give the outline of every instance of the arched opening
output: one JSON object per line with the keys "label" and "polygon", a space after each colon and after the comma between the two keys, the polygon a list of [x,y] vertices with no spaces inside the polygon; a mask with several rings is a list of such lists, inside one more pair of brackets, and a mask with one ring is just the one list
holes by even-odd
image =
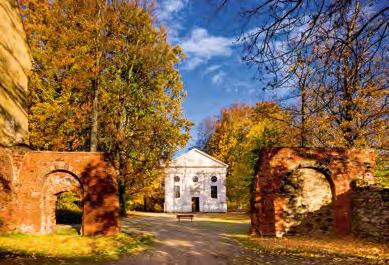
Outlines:
{"label": "arched opening", "polygon": [[56,195],[56,205],[55,209],[56,227],[57,232],[60,228],[64,232],[71,230],[77,231],[79,234],[81,230],[82,218],[83,209],[82,206],[81,194],[78,192],[66,191],[60,193]]}
{"label": "arched opening", "polygon": [[[77,176],[70,172],[66,171],[55,171],[48,174],[42,189],[41,208],[41,233],[44,234],[52,233],[55,231],[57,223],[60,224],[64,218],[68,217],[71,221],[75,221],[76,217],[75,215],[74,218],[68,216],[61,216],[62,220],[57,220],[59,207],[58,206],[62,204],[62,209],[64,208],[63,200],[67,198],[68,200],[68,206],[73,203],[73,210],[76,210],[77,202],[80,204],[78,205],[81,210],[81,221],[83,208],[82,202],[83,198],[83,188]],[[78,228],[78,232],[82,234],[82,221],[78,224],[66,224],[69,225],[74,225],[74,228]]]}
{"label": "arched opening", "polygon": [[298,168],[286,175],[283,181],[282,191],[287,195],[287,203],[284,210],[285,230],[287,234],[320,234],[332,232],[333,227],[333,213],[334,187],[329,173],[318,168]]}

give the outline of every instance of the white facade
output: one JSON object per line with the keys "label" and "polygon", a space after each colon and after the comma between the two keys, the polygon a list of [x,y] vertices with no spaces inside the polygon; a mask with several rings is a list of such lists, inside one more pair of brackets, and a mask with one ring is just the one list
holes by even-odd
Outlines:
{"label": "white facade", "polygon": [[165,184],[165,201],[164,208],[165,212],[227,212],[225,179],[228,165],[220,161],[197,149],[192,149],[172,161],[166,171]]}

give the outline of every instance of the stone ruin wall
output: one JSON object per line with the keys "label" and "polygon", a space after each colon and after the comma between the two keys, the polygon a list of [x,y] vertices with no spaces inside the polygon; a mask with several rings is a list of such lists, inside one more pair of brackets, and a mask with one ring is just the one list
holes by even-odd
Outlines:
{"label": "stone ruin wall", "polygon": [[353,204],[352,227],[352,233],[358,237],[370,239],[377,241],[389,242],[389,188],[384,188],[378,185],[367,185],[358,181],[356,181],[353,186],[352,190]]}
{"label": "stone ruin wall", "polygon": [[81,193],[83,208],[82,235],[92,235],[101,234],[110,235],[119,232],[119,205],[117,193],[117,184],[115,180],[115,171],[106,160],[103,153],[93,152],[45,152],[31,151],[26,148],[15,148],[0,148],[0,229],[4,232],[15,231],[36,234],[45,234],[53,232],[55,224],[55,210],[56,194],[67,191],[76,191]]}
{"label": "stone ruin wall", "polygon": [[261,151],[256,170],[256,176],[253,183],[251,205],[251,233],[259,235],[265,235],[280,236],[298,234],[333,233],[342,235],[351,233],[353,210],[351,182],[358,177],[372,182],[375,157],[373,150],[363,150],[353,149],[349,150],[339,149],[305,148],[268,148]]}

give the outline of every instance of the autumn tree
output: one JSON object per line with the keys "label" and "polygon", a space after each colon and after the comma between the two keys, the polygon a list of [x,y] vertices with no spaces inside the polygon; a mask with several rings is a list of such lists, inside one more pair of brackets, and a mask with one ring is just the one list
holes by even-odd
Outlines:
{"label": "autumn tree", "polygon": [[47,150],[95,150],[107,152],[117,170],[122,214],[126,211],[125,203],[127,198],[151,184],[159,173],[162,161],[169,160],[175,150],[186,144],[189,136],[190,122],[182,117],[182,101],[185,96],[180,75],[176,67],[183,55],[180,48],[168,44],[165,29],[154,27],[152,13],[138,5],[138,1],[105,1],[97,0],[77,1],[73,0],[57,1],[44,1],[35,0],[21,2],[25,27],[32,51],[34,66],[29,85],[31,93],[30,121],[31,141],[33,148]]}
{"label": "autumn tree", "polygon": [[[94,50],[89,43],[95,33],[90,22],[94,11],[91,6],[87,6],[87,2],[77,3],[73,6],[67,1],[60,2],[38,1],[20,2],[24,24],[33,57],[33,69],[29,80],[30,102],[29,118],[31,143],[34,148],[49,150],[88,150],[90,146],[91,113],[93,97],[93,92],[91,88],[91,83],[94,77],[93,69],[95,54]],[[78,19],[69,19],[70,14]]]}
{"label": "autumn tree", "polygon": [[304,0],[277,0],[250,2],[243,2],[231,0],[217,1],[221,8],[233,3],[241,6],[240,13],[244,27],[240,40],[244,45],[244,60],[257,66],[259,77],[266,76],[266,89],[286,89],[293,92],[288,96],[295,96],[300,99],[298,115],[301,125],[301,134],[308,134],[308,137],[301,137],[302,141],[312,145],[353,147],[354,146],[369,146],[377,148],[387,148],[384,138],[387,131],[388,96],[386,90],[387,74],[388,16],[389,7],[380,1],[316,0],[312,1]]}
{"label": "autumn tree", "polygon": [[296,145],[294,132],[285,121],[291,120],[287,112],[282,111],[278,105],[272,102],[258,102],[255,106],[240,104],[233,105],[222,110],[219,116],[213,119],[206,119],[201,127],[199,138],[198,147],[229,165],[226,182],[228,203],[230,209],[247,209],[249,198],[249,187],[252,181],[254,174],[254,166],[258,156],[259,148],[279,146],[287,146]]}

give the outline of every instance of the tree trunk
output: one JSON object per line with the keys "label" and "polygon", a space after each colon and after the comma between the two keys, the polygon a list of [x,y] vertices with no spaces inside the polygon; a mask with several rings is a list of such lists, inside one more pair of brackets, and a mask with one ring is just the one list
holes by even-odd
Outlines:
{"label": "tree trunk", "polygon": [[120,178],[119,181],[118,185],[120,186],[118,187],[119,195],[120,214],[122,217],[126,217],[127,215],[127,208],[125,195],[126,191],[126,187],[123,179]]}
{"label": "tree trunk", "polygon": [[91,152],[95,152],[97,151],[98,139],[98,95],[99,97],[98,81],[96,80],[93,81],[94,85],[95,93],[93,102],[92,117],[92,124],[90,140],[90,150]]}
{"label": "tree trunk", "polygon": [[300,108],[301,114],[301,124],[300,141],[301,139],[300,145],[301,147],[305,147],[307,146],[306,127],[306,108],[305,110],[306,104],[306,89],[304,84],[301,88],[301,110]]}
{"label": "tree trunk", "polygon": [[100,63],[102,56],[102,52],[100,48],[101,47],[100,38],[102,23],[101,12],[104,7],[101,6],[99,1],[97,1],[97,18],[95,26],[96,34],[94,42],[95,42],[95,50],[96,62],[95,60],[96,71],[95,76],[93,82],[94,96],[92,110],[92,114],[91,121],[92,123],[90,139],[90,151],[93,152],[97,151],[98,143],[98,107],[99,93],[100,67]]}
{"label": "tree trunk", "polygon": [[[353,38],[354,30],[356,26],[358,14],[360,11],[360,1],[356,1],[353,15],[348,23],[348,31],[346,37],[345,44],[345,48],[342,53],[343,57],[343,102],[343,120],[345,124],[341,124],[343,135],[346,142],[346,147],[349,148],[353,147],[355,143],[353,132],[353,121],[355,118],[353,112],[354,105],[352,91],[354,85],[351,80],[352,72],[350,64],[351,48],[353,44]],[[343,15],[347,18],[348,14]]]}
{"label": "tree trunk", "polygon": [[145,194],[143,197],[143,211],[145,211],[146,213],[147,209],[147,199]]}

